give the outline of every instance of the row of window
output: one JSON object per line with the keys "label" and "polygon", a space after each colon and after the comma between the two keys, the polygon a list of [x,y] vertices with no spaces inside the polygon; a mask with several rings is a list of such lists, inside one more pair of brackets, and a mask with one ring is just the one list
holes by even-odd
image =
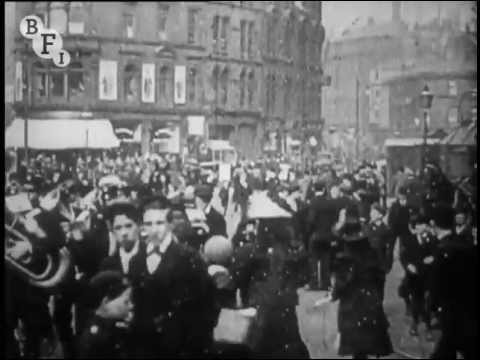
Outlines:
{"label": "row of window", "polygon": [[[35,101],[44,102],[51,98],[53,100],[64,99],[71,101],[76,101],[84,99],[85,95],[85,79],[91,75],[83,66],[80,62],[72,62],[66,70],[55,67],[47,67],[40,63],[35,63],[33,67],[33,93]],[[122,100],[128,103],[140,103],[141,99],[142,83],[142,76],[140,68],[133,64],[127,64],[123,70],[123,95]],[[174,82],[173,69],[171,66],[163,66],[158,70],[157,83],[158,95],[156,101],[164,105],[172,103]],[[194,103],[198,100],[197,85],[198,87],[197,70],[193,67],[189,69],[187,77],[187,98],[190,103]],[[147,80],[143,85],[145,87],[144,92],[150,92],[153,84]]]}
{"label": "row of window", "polygon": [[294,43],[298,44],[298,52],[309,61],[313,61],[320,60],[321,49],[323,40],[322,33],[323,29],[319,23],[315,28],[306,21],[301,22],[299,28],[295,29],[294,19],[290,16],[286,21],[282,21],[278,16],[273,15],[267,18],[266,43],[266,53],[271,56],[283,56],[287,58],[292,58],[294,50]]}
{"label": "row of window", "polygon": [[[268,74],[265,79],[266,99],[266,113],[270,114],[274,113],[279,101],[282,101],[283,105],[283,112],[288,115],[293,109],[292,104],[297,103],[299,107],[304,109],[307,114],[319,113],[321,104],[321,83],[319,82],[307,81],[305,89],[303,80],[298,81],[298,86],[295,90],[295,82],[290,77],[286,77],[281,80],[273,74]],[[278,89],[283,89],[283,99],[277,97],[277,93]],[[283,85],[279,82],[283,80]]]}
{"label": "row of window", "polygon": [[[38,102],[45,102],[51,100],[65,99],[73,102],[83,100],[85,96],[85,80],[91,75],[83,66],[81,62],[72,62],[67,70],[55,67],[47,67],[39,62],[33,65],[33,91],[34,99]],[[144,93],[151,92],[146,87],[154,85],[147,81],[142,85],[142,75],[140,67],[133,64],[127,64],[123,70],[123,95],[121,99],[127,103],[137,104],[141,102],[142,86],[145,86]],[[158,70],[157,83],[158,94],[155,101],[168,106],[173,100],[174,78],[173,67],[164,65]],[[253,106],[256,86],[254,70],[243,69],[240,74],[239,82],[239,107],[244,108]],[[226,105],[229,97],[230,74],[229,69],[225,68],[221,72],[219,67],[215,67],[212,75],[216,99],[216,103],[220,105]],[[196,68],[190,66],[186,79],[187,102],[194,103],[199,101],[199,89],[198,72]],[[103,79],[101,81],[107,84],[107,80]]]}

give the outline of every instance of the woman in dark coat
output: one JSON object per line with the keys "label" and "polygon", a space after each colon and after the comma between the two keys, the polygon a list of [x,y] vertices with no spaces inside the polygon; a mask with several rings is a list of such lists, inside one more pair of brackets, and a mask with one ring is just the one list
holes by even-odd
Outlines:
{"label": "woman in dark coat", "polygon": [[243,305],[257,308],[258,327],[253,348],[255,358],[309,358],[309,353],[300,336],[296,312],[298,301],[297,289],[305,283],[301,275],[307,262],[306,254],[300,241],[296,239],[292,225],[288,223],[291,219],[261,219],[258,224],[255,242],[245,242],[235,249],[231,269],[231,274],[236,286],[240,289]]}
{"label": "woman in dark coat", "polygon": [[335,230],[343,240],[343,250],[337,254],[333,274],[333,285],[332,300],[339,300],[338,327],[340,334],[340,341],[339,356],[353,355],[353,359],[366,359],[368,355],[381,356],[387,356],[393,352],[392,345],[388,332],[389,324],[383,309],[382,298],[384,271],[376,253],[371,247],[368,240],[361,227],[357,210],[354,206],[341,211],[340,218]]}

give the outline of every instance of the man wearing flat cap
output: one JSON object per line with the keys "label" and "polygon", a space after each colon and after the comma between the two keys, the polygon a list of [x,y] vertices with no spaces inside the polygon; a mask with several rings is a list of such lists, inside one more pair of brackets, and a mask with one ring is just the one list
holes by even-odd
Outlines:
{"label": "man wearing flat cap", "polygon": [[195,190],[195,198],[196,206],[205,213],[206,218],[206,222],[209,228],[209,235],[212,236],[216,235],[227,236],[226,227],[226,223],[224,218],[218,211],[214,209],[211,203],[213,195],[213,190],[211,186],[207,185],[198,185]]}

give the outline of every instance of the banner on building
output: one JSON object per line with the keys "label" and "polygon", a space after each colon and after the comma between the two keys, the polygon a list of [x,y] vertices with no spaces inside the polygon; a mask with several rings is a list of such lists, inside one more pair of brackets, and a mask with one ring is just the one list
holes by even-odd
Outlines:
{"label": "banner on building", "polygon": [[23,69],[22,62],[18,61],[16,64],[15,81],[15,101],[23,101]]}
{"label": "banner on building", "polygon": [[174,80],[175,84],[174,91],[174,100],[175,104],[185,104],[186,102],[186,66],[175,66]]}
{"label": "banner on building", "polygon": [[155,103],[155,64],[142,64],[142,102],[149,103]]}
{"label": "banner on building", "polygon": [[203,116],[189,116],[187,117],[188,127],[188,135],[195,135],[202,136],[204,135],[205,117]]}
{"label": "banner on building", "polygon": [[117,100],[117,62],[108,60],[100,60],[99,67],[99,100]]}

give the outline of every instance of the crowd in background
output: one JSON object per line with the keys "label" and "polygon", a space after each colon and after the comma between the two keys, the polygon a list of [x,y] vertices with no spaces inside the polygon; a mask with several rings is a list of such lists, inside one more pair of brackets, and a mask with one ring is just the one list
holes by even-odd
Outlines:
{"label": "crowd in background", "polygon": [[[476,214],[475,199],[448,183],[436,167],[428,168],[423,179],[410,172],[399,171],[390,190],[395,196],[393,205],[387,204],[387,187],[384,168],[366,162],[351,172],[326,166],[303,171],[293,167],[285,167],[285,159],[270,158],[233,165],[229,178],[221,178],[218,169],[203,169],[196,164],[180,164],[178,157],[106,155],[78,157],[75,163],[60,161],[53,155],[42,154],[7,174],[6,196],[28,191],[33,207],[42,207],[49,198],[54,202],[47,212],[58,211],[57,223],[68,222],[64,235],[77,264],[71,286],[65,286],[55,297],[54,322],[67,357],[79,355],[73,344],[73,333],[84,334],[80,354],[127,354],[134,357],[173,355],[178,356],[225,356],[232,353],[253,356],[277,356],[308,357],[308,351],[300,338],[295,312],[298,287],[329,292],[330,296],[318,302],[339,300],[338,329],[341,335],[339,354],[362,358],[389,355],[394,351],[388,333],[389,324],[383,306],[385,283],[394,261],[394,248],[398,246],[400,263],[406,272],[398,293],[404,300],[411,321],[410,336],[418,336],[419,323],[425,322],[428,340],[433,341],[434,320],[438,322],[442,335],[432,357],[450,356],[459,350],[468,359],[476,354],[475,338],[476,326],[471,315],[476,311],[476,297],[472,289],[475,282]],[[194,293],[184,292],[192,283],[178,277],[180,286],[161,284],[162,291],[172,292],[161,310],[145,299],[158,284],[142,270],[123,271],[131,283],[125,285],[113,274],[94,275],[99,271],[115,269],[122,273],[120,264],[139,240],[115,231],[115,223],[122,227],[121,220],[158,235],[153,229],[168,224],[162,239],[173,237],[191,250],[177,250],[179,258],[172,263],[176,276],[211,265],[222,266],[221,273],[230,277],[215,277],[217,289],[212,292],[207,271],[197,278]],[[93,324],[87,325],[93,304],[101,312],[112,311],[112,306],[104,306],[95,300],[89,305],[80,300],[79,292],[109,288],[103,282],[117,289],[107,295],[112,302],[125,295],[125,291],[133,289],[130,307],[140,310],[141,323],[134,323],[138,336],[125,339],[110,334],[112,343],[95,344],[97,332],[105,331],[98,316]],[[240,290],[240,303],[251,305],[260,312],[262,329],[248,349],[211,342],[220,310],[235,302],[236,289]],[[188,202],[201,210],[209,226],[208,235],[232,237],[233,255],[219,262],[206,259],[202,251],[208,236],[190,232],[185,207]],[[40,294],[34,301],[25,303],[23,296],[33,290],[27,287],[17,300],[24,306],[17,315],[29,325],[25,330],[33,340],[27,344],[27,356],[38,355],[38,342],[52,321],[45,312],[45,296]],[[275,204],[291,216],[289,226],[281,219],[250,219],[248,213],[252,195],[263,190]],[[72,225],[79,214],[85,211],[91,215],[91,224],[79,231]],[[232,234],[228,234],[226,220],[229,209],[239,214],[240,220]],[[189,321],[199,321],[188,339],[176,332]],[[150,268],[151,241],[139,242],[145,263]],[[76,304],[77,331],[73,331],[70,324],[72,304]],[[31,308],[43,311],[42,325],[32,319]],[[178,310],[174,325],[163,317]],[[149,307],[161,325],[151,325]],[[161,335],[163,323],[175,334]],[[117,251],[110,250],[112,237],[116,237]],[[102,183],[103,179],[114,176],[114,184]],[[119,200],[127,201],[133,206],[114,205]],[[183,264],[182,271],[173,266],[177,261]],[[165,351],[155,341],[161,338]],[[10,328],[15,330],[17,323],[9,323]],[[80,273],[83,281],[73,280]],[[189,265],[179,259],[190,258]],[[81,201],[92,194],[90,201]],[[87,279],[92,287],[86,290]],[[141,209],[139,216],[133,208]]]}

